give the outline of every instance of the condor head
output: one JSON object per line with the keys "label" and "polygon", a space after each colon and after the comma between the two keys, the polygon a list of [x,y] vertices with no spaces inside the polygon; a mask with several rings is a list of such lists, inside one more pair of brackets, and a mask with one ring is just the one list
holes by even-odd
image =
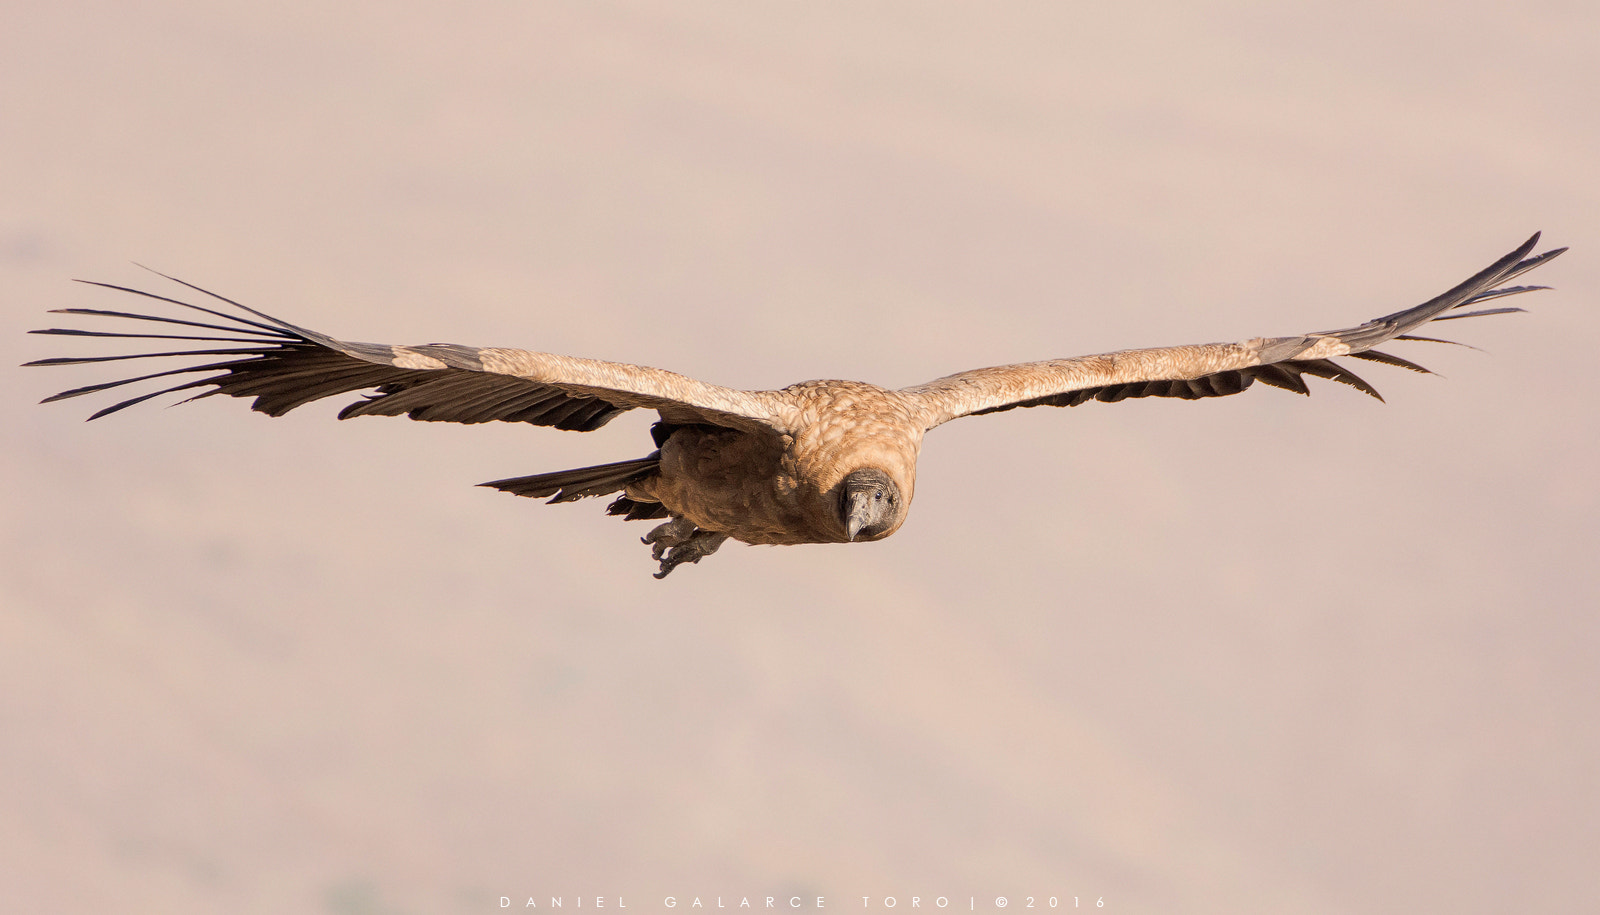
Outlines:
{"label": "condor head", "polygon": [[870,467],[851,472],[839,485],[839,513],[849,541],[879,539],[886,536],[899,525],[905,510],[905,503],[899,488],[885,472]]}

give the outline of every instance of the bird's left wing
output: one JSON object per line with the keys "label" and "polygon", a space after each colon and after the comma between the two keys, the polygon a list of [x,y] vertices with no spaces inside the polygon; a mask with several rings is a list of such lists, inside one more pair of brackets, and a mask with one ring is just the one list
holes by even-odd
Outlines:
{"label": "bird's left wing", "polygon": [[448,344],[406,346],[344,342],[288,323],[171,277],[166,277],[243,312],[223,311],[128,287],[91,283],[199,312],[200,319],[78,308],[59,309],[59,313],[150,322],[177,329],[178,333],[138,333],[52,328],[33,333],[183,342],[190,348],[138,354],[40,359],[27,365],[63,365],[151,358],[188,360],[180,367],[72,389],[46,398],[47,402],[103,391],[132,383],[204,373],[198,377],[115,403],[90,416],[94,419],[166,393],[208,388],[190,399],[220,394],[256,398],[252,409],[276,416],[317,399],[364,390],[375,391],[343,408],[340,419],[361,415],[405,415],[418,420],[472,423],[508,420],[577,431],[593,431],[629,408],[655,409],[670,423],[700,423],[752,430],[784,430],[783,400],[775,392],[743,391],[705,383],[673,372],[629,364],[503,348],[479,348]]}
{"label": "bird's left wing", "polygon": [[1114,402],[1129,398],[1156,396],[1196,399],[1240,393],[1255,381],[1308,395],[1304,375],[1310,375],[1348,384],[1381,400],[1375,388],[1332,358],[1347,356],[1424,372],[1429,371],[1411,361],[1372,349],[1389,340],[1445,341],[1409,333],[1427,322],[1522,311],[1510,306],[1446,314],[1490,300],[1547,287],[1503,284],[1564,252],[1565,247],[1530,256],[1540,237],[1537,232],[1522,245],[1458,286],[1423,304],[1346,329],[1287,337],[1257,338],[1238,343],[1199,344],[1138,350],[970,370],[900,391],[922,409],[927,429],[959,417],[1037,406],[1075,406],[1088,401]]}

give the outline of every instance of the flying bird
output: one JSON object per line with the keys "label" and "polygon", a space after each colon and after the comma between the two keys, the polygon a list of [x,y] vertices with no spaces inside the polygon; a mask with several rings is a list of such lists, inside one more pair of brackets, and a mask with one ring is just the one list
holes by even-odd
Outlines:
{"label": "flying bird", "polygon": [[914,493],[916,464],[925,432],[950,420],[1026,407],[1067,406],[1154,396],[1194,400],[1241,393],[1256,382],[1308,395],[1306,376],[1335,380],[1382,400],[1375,388],[1333,359],[1347,357],[1428,373],[1414,362],[1373,348],[1388,341],[1454,342],[1411,332],[1431,322],[1522,311],[1514,307],[1469,308],[1507,296],[1548,287],[1505,284],[1567,250],[1562,247],[1533,256],[1537,235],[1453,289],[1422,304],[1345,329],[1237,342],[1150,348],[969,370],[895,391],[858,381],[812,380],[778,390],[750,391],[722,387],[656,368],[514,349],[438,344],[406,346],[346,342],[289,323],[172,277],[157,274],[208,298],[205,306],[126,286],[90,283],[186,309],[184,317],[82,308],[59,309],[56,313],[159,323],[176,334],[50,328],[33,333],[181,342],[189,348],[127,355],[47,358],[27,365],[63,365],[151,358],[200,360],[162,371],[76,388],[45,398],[50,402],[156,379],[203,375],[113,404],[90,416],[95,419],[163,394],[200,389],[190,400],[217,394],[254,398],[253,409],[274,416],[325,397],[369,391],[339,412],[339,419],[376,414],[455,423],[514,422],[591,432],[629,409],[655,410],[654,450],[645,457],[590,467],[497,480],[479,485],[555,503],[615,494],[606,512],[628,520],[665,519],[642,538],[660,565],[655,578],[712,554],[729,538],[753,544],[833,543],[883,540],[905,523]]}

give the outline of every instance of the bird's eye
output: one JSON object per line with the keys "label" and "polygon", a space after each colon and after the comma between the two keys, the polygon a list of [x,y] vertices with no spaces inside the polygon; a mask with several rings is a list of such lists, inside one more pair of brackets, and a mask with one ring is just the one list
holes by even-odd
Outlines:
{"label": "bird's eye", "polygon": [[879,490],[875,492],[875,500],[881,501],[884,495],[883,491]]}

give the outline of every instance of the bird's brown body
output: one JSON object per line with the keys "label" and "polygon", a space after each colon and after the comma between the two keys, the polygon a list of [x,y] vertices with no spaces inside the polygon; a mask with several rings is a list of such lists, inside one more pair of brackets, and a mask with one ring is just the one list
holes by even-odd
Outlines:
{"label": "bird's brown body", "polygon": [[661,417],[653,432],[658,451],[644,458],[482,484],[555,502],[616,493],[608,513],[634,519],[667,519],[644,538],[661,564],[658,578],[685,562],[697,562],[730,538],[753,544],[832,543],[883,539],[902,527],[914,492],[917,461],[925,432],[951,419],[1032,406],[1065,406],[1155,396],[1194,400],[1239,393],[1257,382],[1306,394],[1305,375],[1339,381],[1377,397],[1373,387],[1332,359],[1345,356],[1426,372],[1408,360],[1372,349],[1387,340],[1445,341],[1408,333],[1429,322],[1515,311],[1504,306],[1460,313],[1463,307],[1542,287],[1501,285],[1566,250],[1531,255],[1538,236],[1439,297],[1351,328],[1302,335],[1135,350],[970,370],[897,391],[858,381],[807,381],[778,390],[741,392],[659,369],[515,349],[444,345],[402,346],[343,342],[206,293],[243,311],[244,316],[120,286],[111,287],[210,315],[200,320],[85,309],[63,309],[69,313],[155,322],[184,329],[178,334],[128,334],[52,328],[39,334],[205,341],[213,348],[126,355],[45,359],[32,364],[69,364],[151,357],[227,357],[219,360],[61,392],[52,401],[157,377],[206,372],[207,376],[127,400],[94,414],[96,418],[168,391],[210,387],[202,393],[255,398],[254,409],[274,416],[321,398],[362,390],[374,392],[346,406],[339,415],[407,415],[414,419],[466,423],[509,421],[580,431],[594,430],[629,408],[654,409]]}
{"label": "bird's brown body", "polygon": [[838,488],[850,473],[873,468],[886,473],[902,495],[902,505],[889,526],[855,540],[876,540],[891,535],[903,522],[913,493],[916,464],[925,428],[923,415],[907,399],[893,391],[854,381],[809,381],[782,390],[792,398],[787,432],[751,432],[696,425],[675,430],[661,446],[659,474],[628,485],[629,498],[662,503],[672,515],[686,517],[702,530],[723,532],[746,543],[784,545],[851,541],[838,510]]}

